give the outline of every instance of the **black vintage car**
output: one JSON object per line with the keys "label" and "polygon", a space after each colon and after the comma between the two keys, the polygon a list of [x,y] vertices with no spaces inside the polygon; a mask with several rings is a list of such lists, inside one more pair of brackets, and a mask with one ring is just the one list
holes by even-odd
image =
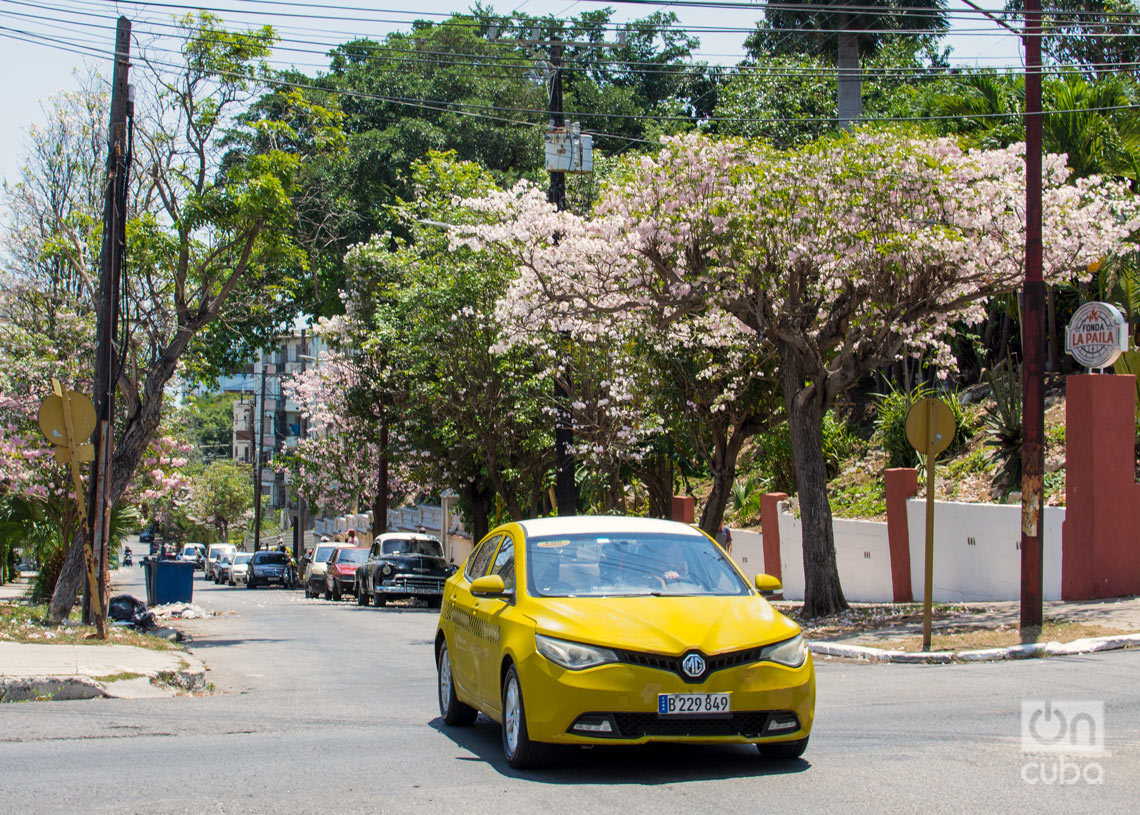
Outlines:
{"label": "black vintage car", "polygon": [[441,603],[445,581],[457,568],[445,561],[440,543],[435,539],[422,534],[400,533],[386,533],[378,536],[372,545],[366,562],[358,568],[356,575],[358,588],[357,599],[359,605],[367,605],[370,601],[377,606],[384,606],[388,600],[410,598],[424,599],[430,607],[438,608]]}

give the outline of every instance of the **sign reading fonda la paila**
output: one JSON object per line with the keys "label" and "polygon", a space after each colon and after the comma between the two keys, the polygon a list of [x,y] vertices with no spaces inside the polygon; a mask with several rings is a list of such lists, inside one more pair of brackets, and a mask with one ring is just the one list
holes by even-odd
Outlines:
{"label": "sign reading fonda la paila", "polygon": [[1070,353],[1079,364],[1089,368],[1103,368],[1113,364],[1121,353],[1129,349],[1129,335],[1127,323],[1119,310],[1111,304],[1102,302],[1090,302],[1081,306],[1075,313],[1066,330],[1066,352]]}

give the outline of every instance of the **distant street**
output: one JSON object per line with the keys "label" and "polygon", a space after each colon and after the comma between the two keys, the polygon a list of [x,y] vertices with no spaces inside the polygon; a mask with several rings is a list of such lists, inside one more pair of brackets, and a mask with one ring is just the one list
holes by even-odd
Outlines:
{"label": "distant street", "polygon": [[[748,812],[910,813],[1133,812],[1140,769],[1140,652],[986,665],[940,666],[871,665],[818,661],[818,716],[805,761],[764,764],[753,747],[659,747],[565,751],[548,770],[520,775],[502,760],[498,726],[482,718],[473,729],[446,729],[438,719],[432,649],[436,613],[423,609],[368,608],[303,599],[300,591],[218,587],[195,578],[195,603],[224,615],[177,624],[193,635],[193,650],[210,668],[215,694],[199,698],[8,704],[0,706],[0,812],[198,813],[203,812],[484,812],[679,813]],[[1097,756],[1104,784],[1025,782],[1047,776],[1055,758],[1020,754],[1022,699],[1104,701],[1107,756]],[[119,571],[118,588],[145,597],[140,568]]]}

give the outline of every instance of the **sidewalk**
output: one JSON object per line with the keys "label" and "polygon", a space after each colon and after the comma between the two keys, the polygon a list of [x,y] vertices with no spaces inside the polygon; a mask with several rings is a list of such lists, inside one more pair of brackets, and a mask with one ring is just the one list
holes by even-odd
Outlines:
{"label": "sidewalk", "polygon": [[[1107,600],[1044,603],[1043,610],[1045,625],[1041,633],[1023,642],[1019,633],[1020,603],[1014,602],[935,604],[932,626],[932,651],[920,652],[923,625],[922,604],[854,604],[848,612],[816,620],[799,620],[815,654],[877,661],[942,663],[999,660],[1076,654],[1140,646],[1140,596]],[[777,607],[797,618],[798,603],[776,602]]]}
{"label": "sidewalk", "polygon": [[[206,686],[205,665],[190,653],[176,650],[155,650],[130,645],[112,644],[28,643],[0,640],[0,702],[85,699],[101,697],[122,698],[144,698],[169,696],[188,691],[203,690]],[[25,578],[17,582],[0,585],[0,601],[16,601],[23,597],[30,585]]]}

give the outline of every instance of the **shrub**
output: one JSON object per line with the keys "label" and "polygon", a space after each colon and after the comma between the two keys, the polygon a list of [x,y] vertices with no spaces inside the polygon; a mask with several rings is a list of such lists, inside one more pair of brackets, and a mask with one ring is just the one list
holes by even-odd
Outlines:
{"label": "shrub", "polygon": [[875,422],[874,440],[888,453],[888,467],[902,467],[921,466],[918,452],[910,443],[906,435],[906,420],[909,411],[914,404],[923,398],[932,397],[940,399],[951,409],[955,423],[955,434],[947,452],[951,453],[964,445],[974,433],[975,425],[974,415],[961,401],[956,393],[945,393],[928,385],[920,385],[910,390],[897,389],[892,385],[888,393],[875,395],[877,416]]}

